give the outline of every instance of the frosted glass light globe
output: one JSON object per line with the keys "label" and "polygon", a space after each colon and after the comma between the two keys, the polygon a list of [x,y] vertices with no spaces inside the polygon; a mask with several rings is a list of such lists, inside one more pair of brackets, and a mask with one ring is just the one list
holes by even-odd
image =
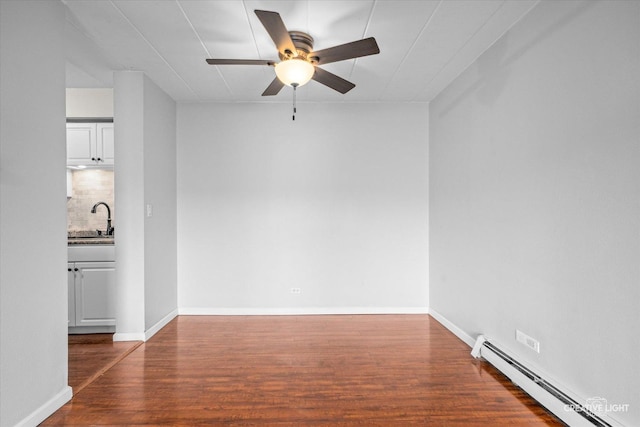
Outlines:
{"label": "frosted glass light globe", "polygon": [[275,71],[278,78],[284,84],[291,86],[301,86],[307,83],[313,76],[315,70],[312,64],[302,59],[292,58],[294,59],[285,60],[275,65]]}

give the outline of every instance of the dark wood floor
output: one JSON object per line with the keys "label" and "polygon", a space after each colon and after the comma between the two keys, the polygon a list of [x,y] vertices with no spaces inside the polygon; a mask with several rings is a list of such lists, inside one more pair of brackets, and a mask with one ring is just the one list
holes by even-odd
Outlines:
{"label": "dark wood floor", "polygon": [[113,342],[113,334],[81,334],[77,335],[69,335],[68,340],[68,382],[72,389],[74,394],[76,394],[93,381],[125,357],[129,353],[135,349],[142,342]]}
{"label": "dark wood floor", "polygon": [[204,425],[239,426],[258,425],[287,426],[395,426],[418,425],[453,426],[554,426],[563,424],[486,363],[472,359],[467,346],[427,315],[360,315],[356,316],[281,316],[255,317],[195,316],[179,317],[74,396],[73,400],[45,421],[42,425]]}

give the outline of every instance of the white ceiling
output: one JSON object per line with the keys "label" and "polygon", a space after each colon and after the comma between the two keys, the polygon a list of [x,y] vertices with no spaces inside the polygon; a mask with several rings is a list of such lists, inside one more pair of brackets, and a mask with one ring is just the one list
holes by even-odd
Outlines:
{"label": "white ceiling", "polygon": [[141,70],[178,102],[216,102],[291,101],[291,90],[282,90],[276,97],[260,97],[275,75],[273,67],[236,65],[212,66],[205,62],[206,58],[277,59],[277,49],[254,13],[255,8],[279,12],[288,30],[306,31],[316,40],[313,48],[317,50],[372,36],[377,40],[381,54],[324,65],[325,69],[355,83],[356,87],[344,96],[314,81],[298,89],[298,99],[312,101],[381,102],[427,102],[431,100],[536,4],[538,0],[296,0],[62,0],[67,7],[67,87],[112,87],[112,70]]}

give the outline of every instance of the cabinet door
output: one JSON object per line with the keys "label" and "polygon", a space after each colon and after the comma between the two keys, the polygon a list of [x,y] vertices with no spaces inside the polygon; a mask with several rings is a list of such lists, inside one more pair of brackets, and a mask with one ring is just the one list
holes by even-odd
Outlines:
{"label": "cabinet door", "polygon": [[114,165],[114,128],[113,123],[97,123],[97,158],[100,159],[97,164]]}
{"label": "cabinet door", "polygon": [[71,198],[73,195],[73,178],[71,170],[67,170],[66,173],[66,188],[67,198]]}
{"label": "cabinet door", "polygon": [[67,165],[86,165],[96,163],[92,159],[96,158],[96,123],[67,123]]}
{"label": "cabinet door", "polygon": [[71,327],[76,326],[75,309],[75,281],[74,264],[69,262],[68,267],[68,326]]}
{"label": "cabinet door", "polygon": [[75,288],[75,314],[76,326],[110,326],[115,325],[115,262],[76,262],[75,265],[78,269],[76,273]]}

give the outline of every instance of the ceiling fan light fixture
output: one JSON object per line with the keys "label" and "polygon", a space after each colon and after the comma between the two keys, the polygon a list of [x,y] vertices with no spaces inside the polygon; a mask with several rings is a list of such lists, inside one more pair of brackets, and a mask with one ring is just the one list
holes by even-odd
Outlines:
{"label": "ceiling fan light fixture", "polygon": [[276,96],[285,85],[293,87],[295,97],[295,88],[304,85],[311,79],[344,95],[356,85],[320,67],[326,64],[378,54],[380,50],[374,37],[359,40],[319,50],[313,50],[314,39],[308,34],[300,31],[288,31],[278,12],[259,10],[254,10],[256,15],[275,44],[281,62],[277,63],[271,60],[239,59],[220,59],[210,58],[205,61],[211,65],[260,65],[275,66],[276,76],[262,94],[262,96]]}
{"label": "ceiling fan light fixture", "polygon": [[288,60],[284,60],[275,65],[275,69],[276,75],[281,82],[290,86],[301,86],[309,82],[312,78],[314,74],[315,68],[311,63],[303,59],[293,58]]}

